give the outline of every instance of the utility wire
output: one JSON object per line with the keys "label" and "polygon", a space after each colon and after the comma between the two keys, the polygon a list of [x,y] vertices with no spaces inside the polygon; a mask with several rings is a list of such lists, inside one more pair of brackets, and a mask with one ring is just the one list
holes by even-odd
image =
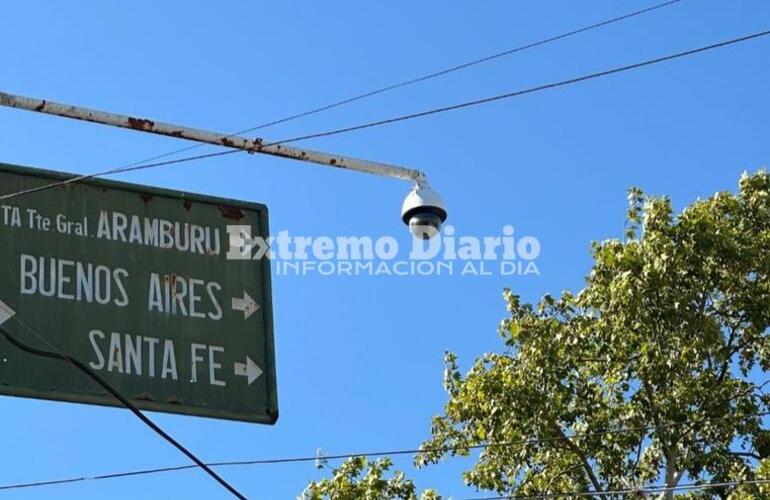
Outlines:
{"label": "utility wire", "polygon": [[243,134],[315,114],[351,103],[387,92],[436,78],[487,62],[544,45],[629,19],[681,2],[683,0],[670,0],[657,5],[590,25],[561,34],[520,46],[441,70],[365,93],[300,113],[252,127],[236,133]]}
{"label": "utility wire", "polygon": [[[770,416],[770,410],[753,414],[739,416],[731,415],[720,417],[706,417],[699,419],[671,423],[658,426],[633,427],[623,429],[576,433],[570,436],[556,436],[548,438],[537,438],[513,441],[462,446],[448,446],[442,447],[347,453],[332,455],[321,455],[253,460],[208,462],[207,466],[213,468],[222,467],[268,465],[315,462],[320,459],[325,460],[336,460],[354,458],[411,455],[419,453],[463,451],[530,444],[536,444],[610,435],[648,433],[652,431],[701,423],[731,420],[740,420]],[[197,468],[196,464],[143,469],[98,475],[94,475],[52,480],[4,485],[0,485],[0,491],[66,484],[88,481],[102,480],[150,475],[162,473],[183,471]]]}
{"label": "utility wire", "polygon": [[756,33],[689,50],[636,63],[547,84],[456,104],[371,122],[358,125],[290,138],[262,146],[272,146],[331,136],[404,121],[481,105],[574,84],[661,63],[736,44],[770,35],[770,30]]}
{"label": "utility wire", "polygon": [[3,195],[0,195],[0,200],[4,200],[26,195],[95,178],[113,174],[122,173],[165,166],[232,154],[244,151],[236,149],[234,150],[227,150],[170,160],[143,165],[125,166],[106,170],[94,173],[74,176],[65,180],[39,186]]}
{"label": "utility wire", "polygon": [[[303,141],[311,139],[332,136],[414,119],[494,102],[570,85],[661,63],[752,40],[770,35],[770,29],[752,34],[689,50],[636,63],[560,81],[489,97],[390,118],[332,130],[295,137],[261,145],[247,152],[258,153],[261,148]],[[0,195],[0,200],[5,200],[32,193],[37,192],[88,179],[119,173],[152,168],[241,152],[245,151],[238,149],[181,158],[162,162],[110,169],[40,186],[31,189]]]}
{"label": "utility wire", "polygon": [[518,496],[514,495],[500,496],[466,498],[461,500],[544,500],[562,498],[593,497],[597,496],[602,497],[620,495],[626,495],[642,493],[650,494],[653,493],[662,493],[684,491],[702,490],[747,485],[755,485],[770,484],[770,479],[764,478],[750,480],[740,480],[719,482],[701,483],[690,483],[669,487],[663,485],[647,487],[621,489],[611,490],[604,490],[580,492],[577,491],[535,495]]}
{"label": "utility wire", "polygon": [[116,399],[152,430],[175,447],[196,464],[194,467],[202,469],[238,499],[245,500],[247,498],[226,481],[210,467],[184,446],[167,433],[139,410],[133,403],[99,375],[77,359],[62,352],[43,337],[31,330],[38,337],[54,348],[56,352],[43,350],[32,347],[18,340],[4,328],[0,327],[0,334],[16,347],[23,351],[36,356],[68,362],[93,380]]}
{"label": "utility wire", "polygon": [[[314,108],[309,110],[264,123],[231,133],[223,138],[229,138],[313,115],[388,92],[430,80],[478,65],[554,42],[643,15],[681,2],[684,0],[671,0],[653,6],[596,23],[543,39],[470,61],[377,89]],[[205,146],[200,143],[178,149],[129,164],[125,167],[133,167]]]}
{"label": "utility wire", "polygon": [[[659,485],[647,487],[591,491],[583,492],[577,491],[535,495],[518,496],[512,495],[502,496],[470,497],[459,500],[544,500],[569,497],[571,498],[596,496],[603,497],[617,495],[627,495],[637,493],[659,493],[683,491],[702,490],[749,485],[757,485],[770,484],[770,478],[758,478],[751,480],[740,480],[720,482],[698,483],[690,483],[669,487]],[[93,479],[101,479],[131,476],[131,473],[86,477],[79,479],[83,481]],[[35,486],[62,484],[64,482],[74,482],[67,480],[60,481],[49,481],[45,483],[30,483],[26,485],[18,485],[19,488]]]}

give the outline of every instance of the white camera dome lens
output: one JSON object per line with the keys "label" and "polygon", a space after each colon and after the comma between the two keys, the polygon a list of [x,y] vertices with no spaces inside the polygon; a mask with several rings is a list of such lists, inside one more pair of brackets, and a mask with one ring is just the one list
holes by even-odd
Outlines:
{"label": "white camera dome lens", "polygon": [[437,214],[429,212],[414,214],[409,221],[409,227],[410,231],[416,238],[426,240],[430,239],[439,234],[442,221],[440,217]]}
{"label": "white camera dome lens", "polygon": [[443,201],[440,196],[426,185],[418,185],[411,190],[406,197],[402,205],[402,221],[409,226],[410,231],[416,238],[427,240],[432,238],[439,234],[441,225],[446,219],[447,213]]}

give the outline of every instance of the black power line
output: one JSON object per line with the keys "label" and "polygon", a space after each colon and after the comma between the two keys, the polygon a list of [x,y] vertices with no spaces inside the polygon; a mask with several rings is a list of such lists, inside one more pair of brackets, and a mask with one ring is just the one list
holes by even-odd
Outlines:
{"label": "black power line", "polygon": [[170,160],[143,165],[126,166],[114,168],[94,173],[74,176],[68,179],[7,194],[0,195],[0,201],[47,190],[52,188],[70,184],[108,175],[160,167],[226,155],[243,152],[242,150],[235,150],[227,150]]}
{"label": "black power line", "polygon": [[[406,455],[430,452],[447,452],[465,450],[474,450],[528,444],[538,444],[583,438],[613,435],[648,433],[657,430],[687,426],[700,423],[750,419],[770,416],[770,411],[744,415],[730,415],[719,417],[708,417],[659,425],[576,433],[569,436],[557,436],[546,438],[535,438],[513,441],[461,446],[447,446],[443,447],[345,453],[341,454],[292,457],[252,460],[210,462],[206,465],[212,468],[221,467],[273,465],[314,462],[318,460],[338,460],[350,458],[376,457]],[[111,473],[25,483],[12,484],[0,486],[0,491],[76,483],[80,482],[142,476],[195,469],[197,465],[180,465]]]}
{"label": "black power line", "polygon": [[[770,29],[748,35],[681,52],[615,68],[538,86],[456,104],[342,128],[294,137],[262,145],[248,152],[259,152],[260,148],[337,135],[457,110],[476,106],[566,86],[649,66],[760,38],[770,35]],[[57,187],[79,181],[123,172],[147,169],[236,153],[245,151],[238,149],[181,158],[162,162],[110,169],[80,176],[26,190],[0,195],[0,201]]]}
{"label": "black power line", "polygon": [[648,494],[655,493],[662,493],[684,491],[702,490],[747,485],[757,485],[770,484],[770,479],[764,478],[749,480],[740,480],[719,482],[697,483],[690,483],[667,487],[663,485],[652,486],[648,487],[630,488],[610,490],[578,491],[533,495],[518,496],[514,495],[500,496],[464,498],[460,500],[545,500],[567,498],[602,497],[622,495],[624,496],[642,493]]}
{"label": "black power line", "polygon": [[32,347],[18,340],[5,329],[0,326],[0,334],[16,347],[23,351],[36,356],[68,362],[87,375],[128,409],[147,426],[175,447],[196,464],[196,468],[201,468],[237,498],[245,500],[247,498],[220,476],[205,463],[146,416],[129,400],[110,384],[87,366],[74,357],[62,353],[43,350]]}
{"label": "black power line", "polygon": [[357,125],[333,130],[299,136],[284,140],[266,144],[262,147],[283,144],[336,135],[423,117],[481,105],[574,84],[665,62],[732,45],[770,35],[770,30],[768,30],[677,53],[581,76],[525,89],[437,108]]}
{"label": "black power line", "polygon": [[[231,133],[223,138],[228,138],[266,128],[323,112],[388,92],[430,80],[478,65],[554,42],[565,39],[603,27],[634,18],[679,3],[684,0],[671,0],[653,6],[572,30],[567,32],[529,43],[470,61],[370,91],[278,119],[267,122]],[[205,146],[204,144],[195,144],[190,146],[178,149],[129,164],[126,167],[133,167]]]}
{"label": "black power line", "polygon": [[240,131],[235,134],[243,134],[315,114],[377,95],[408,86],[433,79],[471,67],[510,55],[521,52],[580,34],[602,27],[620,22],[629,19],[681,2],[683,0],[671,0],[660,4],[583,27],[564,33],[510,49],[441,70],[365,93],[280,119],[269,122]]}

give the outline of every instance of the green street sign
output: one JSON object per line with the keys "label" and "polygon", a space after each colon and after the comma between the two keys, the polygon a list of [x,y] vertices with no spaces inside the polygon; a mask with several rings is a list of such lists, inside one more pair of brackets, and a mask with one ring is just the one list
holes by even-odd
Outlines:
{"label": "green street sign", "polygon": [[[12,336],[33,347],[51,351],[52,346],[88,365],[141,409],[271,424],[278,418],[269,261],[259,244],[268,241],[268,211],[262,205],[114,182],[90,180],[65,184],[0,201],[0,323]],[[0,338],[0,394],[114,406],[121,404],[68,363],[27,354]],[[70,175],[0,164],[0,196],[67,180]]]}

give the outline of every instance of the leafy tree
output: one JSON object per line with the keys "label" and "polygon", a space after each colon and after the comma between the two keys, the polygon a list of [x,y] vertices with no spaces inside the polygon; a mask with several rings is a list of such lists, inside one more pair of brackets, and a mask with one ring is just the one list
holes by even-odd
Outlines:
{"label": "leafy tree", "polygon": [[[416,462],[420,467],[451,455],[469,455],[471,446],[503,442],[483,449],[474,467],[463,475],[467,484],[504,494],[527,495],[574,491],[638,489],[660,484],[672,487],[683,482],[755,478],[758,460],[770,455],[770,439],[763,429],[761,413],[767,411],[770,399],[763,390],[767,382],[758,383],[770,367],[770,177],[765,171],[741,177],[738,195],[724,192],[694,203],[676,217],[668,197],[648,197],[635,188],[629,194],[628,230],[624,241],[611,240],[593,244],[594,265],[584,289],[577,293],[563,292],[560,298],[545,296],[537,306],[525,305],[510,290],[504,293],[510,315],[499,327],[506,351],[483,355],[463,377],[454,354],[446,353],[445,387],[449,396],[443,414],[433,419],[431,434]],[[759,492],[745,487],[734,491],[736,499]],[[705,497],[725,497],[731,489],[705,492]]]}
{"label": "leafy tree", "polygon": [[[326,499],[339,500],[417,500],[414,484],[400,472],[395,473],[388,480],[383,477],[392,466],[392,462],[386,458],[370,462],[364,457],[351,457],[338,469],[333,470],[332,478],[310,483],[298,500],[322,500]],[[423,500],[438,500],[441,498],[429,489],[419,497]]]}
{"label": "leafy tree", "polygon": [[[742,485],[734,489],[729,495],[729,500],[751,500],[759,498],[765,499],[770,498],[770,484],[764,483],[758,484],[750,484]],[[763,459],[757,469],[756,474],[747,473],[743,470],[735,471],[735,479],[742,480],[754,479],[755,477],[766,478],[770,478],[770,460]],[[725,496],[726,489],[722,489],[721,494]],[[709,498],[704,495],[700,498]]]}
{"label": "leafy tree", "polygon": [[[523,304],[518,296],[506,290],[504,296],[510,315],[499,327],[504,352],[484,354],[462,375],[456,354],[446,353],[444,383],[449,398],[442,414],[432,419],[431,436],[414,462],[420,467],[481,448],[474,466],[463,474],[467,484],[504,495],[523,496],[606,490],[635,490],[640,498],[661,484],[671,489],[684,482],[722,482],[770,478],[770,434],[763,426],[763,414],[770,411],[770,396],[765,391],[770,355],[770,175],[764,171],[741,177],[737,195],[725,191],[690,205],[676,217],[669,198],[645,196],[638,188],[629,191],[628,225],[624,241],[610,240],[593,244],[594,263],[584,289],[575,294],[565,290],[558,298],[547,295],[536,305]],[[333,473],[333,478],[309,485],[310,498],[355,498],[414,499],[414,485],[400,474],[384,481],[390,461],[373,462],[362,478],[367,461],[354,457]],[[682,495],[691,498],[770,498],[770,484],[746,485],[698,490]],[[672,498],[676,491],[668,489],[661,497]]]}

